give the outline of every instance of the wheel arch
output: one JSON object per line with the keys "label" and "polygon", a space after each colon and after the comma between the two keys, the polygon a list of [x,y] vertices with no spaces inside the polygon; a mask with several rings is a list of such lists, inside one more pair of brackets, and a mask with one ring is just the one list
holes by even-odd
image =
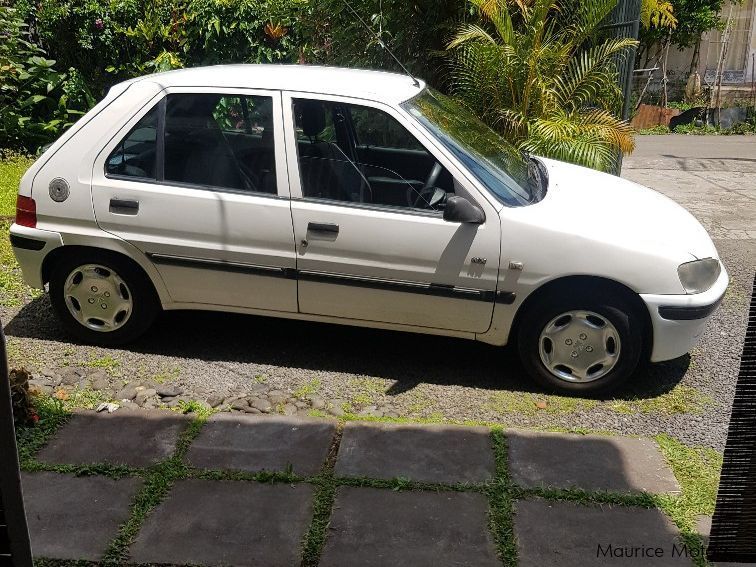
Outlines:
{"label": "wheel arch", "polygon": [[163,304],[165,290],[161,289],[156,283],[154,279],[140,263],[127,254],[113,249],[82,245],[65,245],[53,249],[44,259],[41,268],[41,275],[43,284],[49,283],[55,265],[62,259],[74,255],[79,255],[96,254],[114,257],[126,262],[133,266],[145,279],[149,284],[159,304]]}
{"label": "wheel arch", "polygon": [[574,275],[561,277],[547,282],[539,287],[527,296],[515,314],[509,335],[513,344],[517,339],[520,325],[529,310],[541,300],[548,296],[558,294],[568,294],[572,292],[607,292],[616,294],[626,300],[636,314],[640,317],[643,327],[643,333],[642,360],[649,360],[653,343],[653,330],[651,318],[647,308],[640,295],[627,286],[615,280],[599,276]]}

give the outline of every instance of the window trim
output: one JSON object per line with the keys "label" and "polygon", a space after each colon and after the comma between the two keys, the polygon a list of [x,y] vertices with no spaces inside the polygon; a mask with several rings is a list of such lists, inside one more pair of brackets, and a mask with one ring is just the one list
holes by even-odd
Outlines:
{"label": "window trim", "polygon": [[[99,159],[102,159],[102,170],[104,178],[128,182],[207,191],[254,197],[260,197],[289,200],[291,196],[288,175],[288,161],[285,148],[285,134],[283,128],[281,90],[250,89],[244,88],[182,87],[165,88],[149,99],[146,103],[115,131],[108,143],[103,146],[95,161],[95,168]],[[276,166],[276,192],[272,193],[181,182],[164,179],[165,114],[167,105],[167,97],[172,94],[219,94],[227,96],[254,96],[271,98],[273,109],[274,143],[274,162]],[[156,178],[131,176],[107,173],[107,159],[121,141],[140,120],[157,106],[158,112],[156,150]],[[285,192],[280,194],[283,185]]]}
{"label": "window trim", "polygon": [[405,207],[400,206],[366,203],[361,203],[316,197],[291,198],[299,202],[328,205],[333,206],[341,206],[352,209],[366,210],[370,210],[378,212],[385,212],[396,213],[443,219],[443,212],[434,210]]}
{"label": "window trim", "polygon": [[251,191],[217,186],[188,183],[168,180],[161,181],[151,178],[128,176],[117,174],[106,174],[105,178],[123,181],[131,181],[146,184],[204,191],[209,191],[217,193],[224,193],[244,196],[263,197],[278,199],[289,200],[290,196],[282,196],[275,193],[271,193],[256,191]]}

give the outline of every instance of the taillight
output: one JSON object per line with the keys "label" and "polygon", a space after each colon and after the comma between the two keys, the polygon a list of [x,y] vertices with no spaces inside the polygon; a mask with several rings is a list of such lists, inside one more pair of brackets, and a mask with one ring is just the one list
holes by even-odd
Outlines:
{"label": "taillight", "polygon": [[36,202],[30,197],[19,195],[17,199],[16,218],[15,222],[19,225],[33,228],[36,227],[37,220],[36,213]]}

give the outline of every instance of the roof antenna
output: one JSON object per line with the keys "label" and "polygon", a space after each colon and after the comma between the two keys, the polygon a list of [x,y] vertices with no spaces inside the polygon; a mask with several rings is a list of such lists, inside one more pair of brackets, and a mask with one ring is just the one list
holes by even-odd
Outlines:
{"label": "roof antenna", "polygon": [[381,37],[373,31],[367,23],[360,16],[351,5],[348,0],[342,0],[348,9],[369,32],[383,49],[385,49],[388,53],[401,68],[404,72],[413,82],[416,87],[421,87],[419,80],[415,77],[409,71],[383,41]]}

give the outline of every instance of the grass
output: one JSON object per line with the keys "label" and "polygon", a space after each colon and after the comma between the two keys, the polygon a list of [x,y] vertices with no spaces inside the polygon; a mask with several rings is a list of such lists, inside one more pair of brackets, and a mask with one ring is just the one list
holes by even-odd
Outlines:
{"label": "grass", "polygon": [[499,414],[507,414],[518,413],[522,415],[534,415],[541,411],[550,414],[564,414],[590,410],[599,404],[594,400],[572,397],[565,397],[553,395],[541,395],[521,392],[505,391],[499,391],[491,394],[486,407]]}
{"label": "grass", "polygon": [[745,121],[730,128],[718,128],[712,125],[700,125],[690,124],[677,126],[673,133],[667,125],[659,125],[649,128],[647,128],[636,131],[636,135],[651,135],[666,134],[689,135],[734,135],[751,134],[756,133],[756,125]]}
{"label": "grass", "polygon": [[713,403],[711,398],[701,393],[698,389],[683,385],[677,385],[671,390],[654,398],[625,400],[610,402],[609,407],[618,413],[627,414],[639,413],[648,414],[655,413],[663,415],[686,414],[701,414],[707,406]]}
{"label": "grass", "polygon": [[15,216],[16,198],[21,177],[33,162],[33,158],[19,154],[11,153],[10,154],[0,153],[0,216]]}
{"label": "grass", "polygon": [[179,366],[175,366],[170,369],[153,374],[150,379],[158,384],[164,384],[167,382],[177,379],[181,374],[181,369]]}
{"label": "grass", "polygon": [[110,401],[110,398],[102,392],[89,389],[75,389],[71,392],[59,388],[52,396],[61,401],[63,407],[66,411],[70,411],[74,409],[83,409],[92,410],[97,408],[101,403]]}
{"label": "grass", "polygon": [[319,391],[321,384],[320,380],[316,379],[312,379],[306,383],[301,386],[293,392],[293,397],[300,399],[307,399],[311,396],[315,394]]}
{"label": "grass", "polygon": [[87,361],[81,364],[86,367],[104,369],[109,374],[113,375],[120,366],[120,361],[109,355],[95,358],[91,358]]}
{"label": "grass", "polygon": [[0,220],[0,304],[11,307],[22,305],[26,301],[30,298],[39,296],[42,292],[39,290],[33,290],[24,282],[20,268],[13,253],[9,238],[10,220]]}
{"label": "grass", "polygon": [[337,487],[334,475],[337,454],[341,439],[343,428],[340,424],[334,435],[327,457],[316,482],[316,487],[313,500],[313,516],[302,543],[302,567],[317,567],[326,538]]}
{"label": "grass", "polygon": [[517,549],[514,531],[513,497],[514,489],[509,475],[508,458],[508,447],[506,437],[501,429],[492,429],[491,437],[495,461],[495,475],[493,481],[487,489],[487,493],[489,501],[489,525],[499,557],[504,565],[509,566],[517,565]]}
{"label": "grass", "polygon": [[40,292],[36,290],[31,290],[23,281],[20,269],[16,261],[11,248],[8,234],[11,220],[3,217],[11,217],[15,216],[16,200],[20,179],[24,173],[33,162],[32,158],[20,154],[0,152],[0,304],[13,307],[23,304],[27,299],[38,296]]}
{"label": "grass", "polygon": [[676,524],[682,528],[689,530],[695,529],[696,518],[701,515],[713,515],[722,463],[722,455],[712,449],[696,447],[690,447],[667,435],[660,435],[655,438],[663,454],[673,471],[681,487],[682,492],[680,496],[665,504],[665,508]]}

